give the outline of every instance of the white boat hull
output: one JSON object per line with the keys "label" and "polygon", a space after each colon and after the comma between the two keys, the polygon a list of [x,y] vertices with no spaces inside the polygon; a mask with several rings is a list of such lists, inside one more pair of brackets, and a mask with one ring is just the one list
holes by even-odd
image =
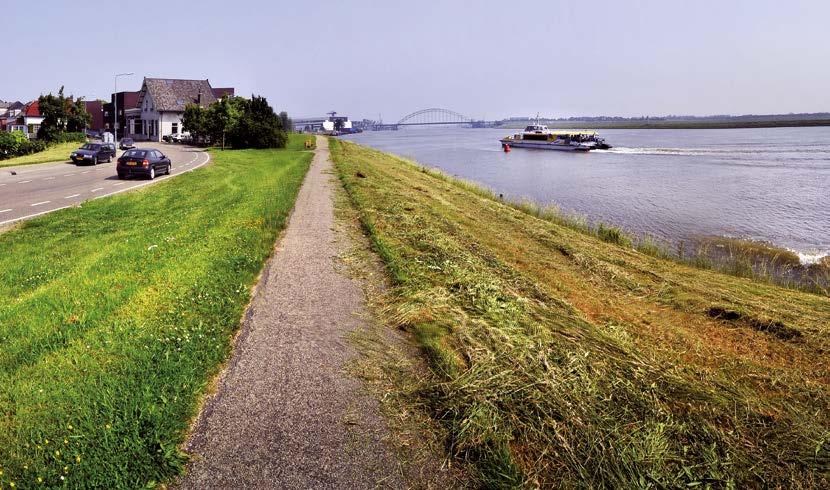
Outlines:
{"label": "white boat hull", "polygon": [[508,145],[512,148],[527,148],[562,151],[580,151],[584,152],[592,149],[591,146],[581,144],[579,145],[566,144],[543,141],[523,140],[510,140],[504,139],[500,141],[504,145]]}

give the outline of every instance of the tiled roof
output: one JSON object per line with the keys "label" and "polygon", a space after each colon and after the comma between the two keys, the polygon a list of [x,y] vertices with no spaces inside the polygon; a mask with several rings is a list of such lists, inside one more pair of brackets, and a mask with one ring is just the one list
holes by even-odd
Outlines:
{"label": "tiled roof", "polygon": [[24,115],[28,117],[37,117],[41,116],[39,109],[39,101],[35,100],[27,105],[24,111]]}
{"label": "tiled roof", "polygon": [[[152,96],[155,111],[184,111],[187,104],[199,102],[199,94],[201,94],[201,105],[206,107],[217,100],[208,80],[190,80],[172,79],[144,78],[144,88]],[[143,101],[143,89],[137,102],[139,106]]]}
{"label": "tiled roof", "polygon": [[236,90],[232,87],[224,87],[222,88],[213,88],[213,93],[216,98],[219,99],[225,96],[234,96]]}

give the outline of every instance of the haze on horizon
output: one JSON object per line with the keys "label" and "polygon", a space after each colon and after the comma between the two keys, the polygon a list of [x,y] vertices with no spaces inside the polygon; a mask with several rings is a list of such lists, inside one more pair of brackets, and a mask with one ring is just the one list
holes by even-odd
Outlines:
{"label": "haze on horizon", "polygon": [[[187,2],[60,1],[22,2],[2,1],[0,11],[4,32],[0,99],[26,101],[64,86],[67,94],[109,100],[115,73],[134,71],[136,76],[119,79],[119,90],[139,90],[142,77],[208,78],[214,86],[234,86],[238,95],[264,94],[273,106],[296,117],[319,115],[331,110],[357,118],[393,120],[426,107],[445,107],[475,118],[491,119],[540,113],[549,116],[785,113],[830,111],[830,51],[826,22],[830,15],[830,2],[801,0],[787,3],[767,1],[572,1],[423,1],[417,2],[321,1],[314,3],[255,0]],[[108,16],[119,18],[118,24],[104,24]]]}

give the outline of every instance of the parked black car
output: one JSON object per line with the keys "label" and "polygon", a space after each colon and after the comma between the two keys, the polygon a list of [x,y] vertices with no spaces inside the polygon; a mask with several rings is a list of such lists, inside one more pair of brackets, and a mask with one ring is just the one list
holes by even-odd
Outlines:
{"label": "parked black car", "polygon": [[152,180],[158,175],[165,174],[169,175],[171,168],[171,160],[164,155],[161,151],[151,148],[143,148],[139,149],[133,149],[125,151],[122,156],[118,158],[116,168],[119,179],[124,179],[129,176],[139,176],[146,177]]}
{"label": "parked black car", "polygon": [[119,148],[123,150],[131,149],[135,148],[135,144],[133,139],[131,138],[122,138],[120,142]]}
{"label": "parked black car", "polygon": [[70,156],[71,159],[76,165],[82,163],[91,163],[96,165],[102,161],[110,162],[116,153],[116,149],[114,143],[87,143],[77,150],[74,151]]}

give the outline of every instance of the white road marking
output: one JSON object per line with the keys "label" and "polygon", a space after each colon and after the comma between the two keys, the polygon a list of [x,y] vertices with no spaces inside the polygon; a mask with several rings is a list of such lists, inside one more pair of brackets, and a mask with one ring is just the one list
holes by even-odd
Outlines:
{"label": "white road marking", "polygon": [[0,186],[4,186],[8,184],[3,183],[1,184],[0,185]]}
{"label": "white road marking", "polygon": [[[39,212],[24,216],[3,221],[0,221],[0,225],[3,225],[32,218],[74,206],[74,204],[63,206]],[[93,199],[98,199],[130,190],[137,187],[141,187],[145,185],[151,184],[156,181],[144,181],[146,182],[130,187],[125,187],[109,193],[95,196]],[[199,163],[191,168],[179,173],[185,173],[201,167],[210,162],[210,154],[205,152],[195,154],[194,161],[200,157],[205,157],[203,162]]]}
{"label": "white road marking", "polygon": [[40,202],[29,205],[32,206],[32,207],[41,205],[50,203],[52,201],[42,201],[44,202]]}
{"label": "white road marking", "polygon": [[73,198],[78,197],[81,195],[79,194],[72,194],[74,195],[66,196],[65,199],[69,199]]}
{"label": "white road marking", "polygon": [[31,180],[23,180],[25,181],[20,181],[16,183],[22,184],[32,182]]}
{"label": "white road marking", "polygon": [[75,173],[70,173],[66,174],[63,174],[63,176],[68,176],[75,175]]}
{"label": "white road marking", "polygon": [[44,180],[53,180],[56,178],[54,177],[48,177],[46,178],[42,179]]}
{"label": "white road marking", "polygon": [[121,182],[113,184],[113,186],[120,186],[126,184],[126,182]]}
{"label": "white road marking", "polygon": [[0,213],[4,213],[12,211],[13,209],[9,208],[11,209],[8,209],[0,210]]}
{"label": "white road marking", "polygon": [[85,171],[80,173],[85,174],[86,174],[90,172],[91,171]]}
{"label": "white road marking", "polygon": [[46,214],[71,207],[72,206],[63,206],[60,207],[35,213],[25,216],[4,221],[0,222],[0,225],[4,225],[10,223],[16,222],[42,215]]}
{"label": "white road marking", "polygon": [[93,193],[104,189],[102,188],[95,188],[97,189],[93,189],[89,192],[93,192]]}

